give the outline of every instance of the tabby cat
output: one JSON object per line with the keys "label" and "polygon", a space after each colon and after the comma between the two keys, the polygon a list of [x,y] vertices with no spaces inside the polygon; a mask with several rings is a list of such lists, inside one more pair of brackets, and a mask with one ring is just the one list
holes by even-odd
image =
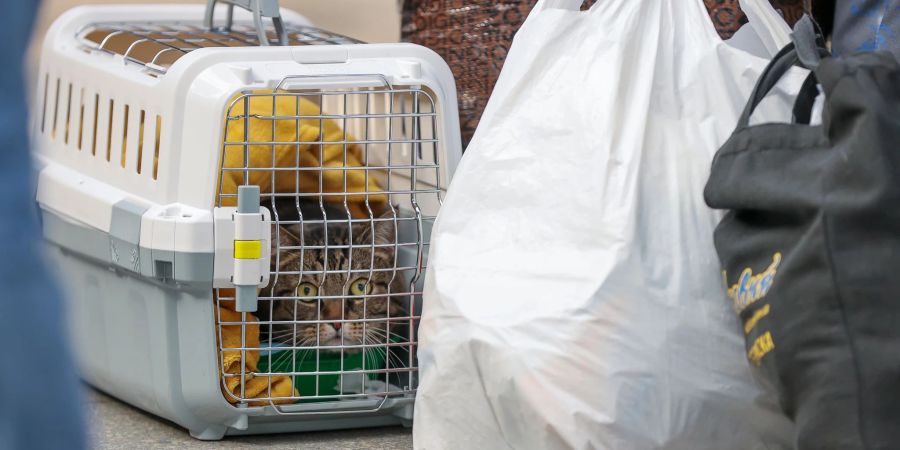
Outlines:
{"label": "tabby cat", "polygon": [[272,247],[270,285],[260,293],[259,318],[266,321],[319,321],[315,323],[287,323],[261,326],[263,333],[269,331],[271,341],[296,346],[335,347],[327,350],[340,351],[340,346],[348,353],[362,351],[361,345],[385,344],[400,321],[386,320],[404,315],[400,298],[391,294],[405,293],[408,288],[400,271],[395,271],[395,225],[391,211],[371,221],[348,224],[346,212],[326,211],[329,222],[326,226],[321,223],[309,223],[321,219],[322,213],[315,214],[316,208],[303,207],[304,219],[302,230],[300,225],[279,226]]}

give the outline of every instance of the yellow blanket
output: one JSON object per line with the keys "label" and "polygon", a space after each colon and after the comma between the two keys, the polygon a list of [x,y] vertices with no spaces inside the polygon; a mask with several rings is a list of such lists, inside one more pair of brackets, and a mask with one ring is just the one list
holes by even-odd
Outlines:
{"label": "yellow blanket", "polygon": [[[244,372],[244,393],[241,397],[241,376],[225,377],[223,389],[233,394],[224,396],[230,403],[236,403],[238,398],[250,399],[257,398],[265,400],[247,402],[252,406],[265,406],[270,404],[268,399],[277,398],[298,397],[299,393],[294,388],[291,378],[287,376],[271,376],[257,377],[251,374],[259,369],[257,367],[260,356],[258,351],[245,351],[246,358],[242,360],[241,350],[227,350],[222,353],[222,362],[225,373],[238,375]],[[259,348],[260,342],[259,325],[255,316],[248,313],[245,327],[246,329],[244,348]],[[222,348],[241,348],[241,325],[222,325]],[[234,311],[234,301],[222,301],[219,310],[220,320],[224,322],[240,322],[242,317],[241,313]],[[282,400],[272,400],[273,404],[293,403],[294,400],[284,399]],[[223,290],[222,295],[233,295],[233,290]]]}
{"label": "yellow blanket", "polygon": [[[319,106],[304,98],[293,96],[278,96],[274,105],[271,96],[250,97],[248,123],[250,142],[270,142],[275,144],[258,144],[249,146],[249,169],[249,184],[259,186],[262,193],[321,193],[326,201],[343,204],[344,196],[327,194],[358,193],[347,197],[348,207],[355,218],[369,218],[369,208],[377,216],[387,207],[387,198],[372,173],[366,178],[363,150],[358,144],[345,144],[355,138],[345,134],[340,123],[329,119],[304,119],[299,121],[293,118],[272,120],[272,116],[321,115]],[[257,372],[259,351],[245,351],[246,358],[242,362],[241,351],[227,351],[222,354],[224,372],[230,374],[244,374],[244,399],[259,398],[258,402],[250,402],[250,406],[266,406],[269,398],[298,396],[289,376],[254,377],[248,372]],[[243,169],[245,165],[244,145],[226,145],[223,168]],[[245,122],[243,118],[232,120],[226,119],[226,143],[241,143],[245,141]],[[236,194],[238,186],[244,184],[245,172],[225,170],[221,183],[221,193]],[[241,326],[222,326],[223,348],[241,347]],[[259,347],[259,326],[255,316],[248,313],[245,340],[246,347]],[[234,310],[233,303],[223,301],[218,313],[223,321],[241,321],[241,314]],[[233,397],[240,397],[241,377],[225,377],[225,388],[235,396],[225,395],[229,402],[236,403]],[[240,116],[245,112],[242,100],[231,111],[231,117]],[[236,206],[236,197],[227,197],[222,200],[221,206]],[[277,171],[272,168],[311,168],[312,170],[295,170]],[[292,399],[271,402],[276,404],[293,403]],[[234,296],[223,290],[222,296]]]}
{"label": "yellow blanket", "polygon": [[[249,130],[250,142],[274,142],[275,144],[249,145],[249,184],[259,186],[262,193],[323,193],[326,201],[343,204],[344,196],[327,194],[360,193],[348,196],[348,207],[355,218],[370,217],[364,201],[368,198],[369,206],[376,215],[385,208],[387,199],[373,174],[367,177],[363,149],[357,143],[345,144],[356,140],[352,135],[346,135],[341,123],[331,119],[270,119],[274,116],[321,116],[319,105],[299,96],[278,96],[274,105],[270,96],[249,97]],[[241,145],[226,145],[221,193],[233,194],[244,181],[245,171],[227,170],[245,168],[245,147]],[[245,142],[245,119],[238,118],[227,121],[226,142],[238,144]],[[242,117],[245,99],[233,106],[230,116]],[[236,206],[235,198],[224,198],[221,206]],[[273,168],[303,168],[308,170],[273,170]],[[259,95],[271,93],[258,91]]]}

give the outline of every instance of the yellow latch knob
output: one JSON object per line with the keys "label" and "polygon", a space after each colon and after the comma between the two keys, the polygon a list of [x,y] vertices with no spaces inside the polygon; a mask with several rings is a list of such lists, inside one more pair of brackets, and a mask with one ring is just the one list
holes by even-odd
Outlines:
{"label": "yellow latch knob", "polygon": [[262,240],[234,240],[234,258],[237,259],[250,260],[262,258]]}

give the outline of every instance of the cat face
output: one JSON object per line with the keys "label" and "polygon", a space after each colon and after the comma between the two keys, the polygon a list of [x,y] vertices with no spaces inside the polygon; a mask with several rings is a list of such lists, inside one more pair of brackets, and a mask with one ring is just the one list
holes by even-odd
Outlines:
{"label": "cat face", "polygon": [[306,223],[302,226],[278,227],[277,245],[272,247],[271,284],[261,292],[262,298],[272,298],[271,302],[260,302],[260,319],[276,321],[297,322],[272,325],[270,340],[294,346],[311,346],[344,348],[346,352],[362,351],[361,345],[382,345],[388,342],[392,327],[401,323],[397,321],[389,322],[387,317],[400,317],[403,313],[397,295],[408,290],[401,273],[395,270],[395,226],[392,218],[382,216],[373,224],[368,221],[351,225],[345,223],[327,224],[327,231],[324,225]]}

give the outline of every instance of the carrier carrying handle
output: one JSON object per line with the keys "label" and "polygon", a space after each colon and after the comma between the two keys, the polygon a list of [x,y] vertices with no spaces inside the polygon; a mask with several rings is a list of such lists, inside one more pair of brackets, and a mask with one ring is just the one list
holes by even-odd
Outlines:
{"label": "carrier carrying handle", "polygon": [[[260,45],[265,46],[273,45],[269,41],[262,18],[271,18],[278,37],[277,45],[287,45],[287,33],[282,19],[278,0],[208,0],[204,20],[205,27],[211,31],[230,31],[233,23],[234,6],[238,6],[247,10],[252,13]],[[215,7],[217,3],[227,4],[227,12],[225,27],[214,27],[214,20]]]}

